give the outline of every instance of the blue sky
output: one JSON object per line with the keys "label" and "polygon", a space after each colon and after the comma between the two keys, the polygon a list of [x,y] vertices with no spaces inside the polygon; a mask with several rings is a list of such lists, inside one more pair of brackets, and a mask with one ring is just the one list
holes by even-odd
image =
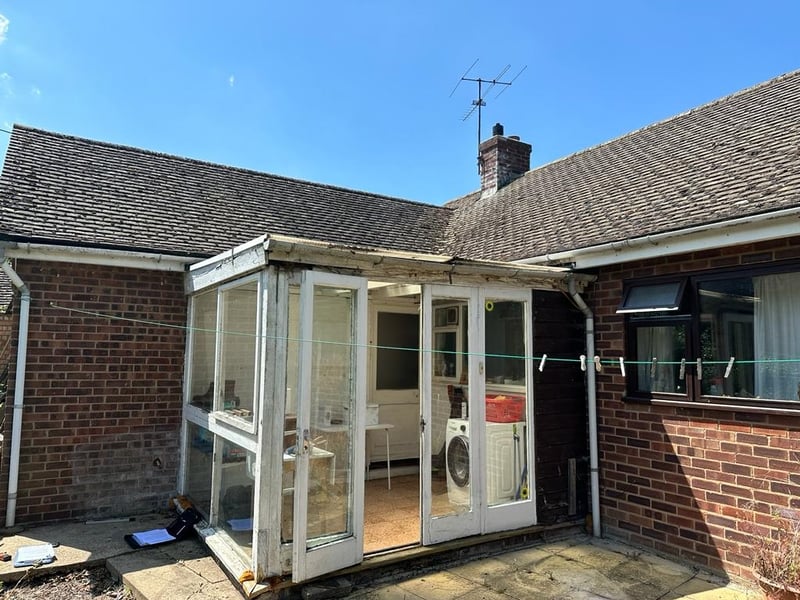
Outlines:
{"label": "blue sky", "polygon": [[[450,94],[466,70],[478,59],[468,76],[490,80],[510,64],[505,80],[526,69],[500,97],[490,92],[483,114],[484,139],[495,121],[533,145],[532,166],[544,164],[800,67],[800,3],[793,1],[686,0],[535,2],[528,0],[461,1],[297,0],[292,2],[148,0],[2,0],[0,8],[0,128],[19,123],[74,135],[437,204],[476,189],[477,118],[461,121],[477,94],[476,84],[463,82]],[[0,154],[4,154],[9,135],[0,132]]]}

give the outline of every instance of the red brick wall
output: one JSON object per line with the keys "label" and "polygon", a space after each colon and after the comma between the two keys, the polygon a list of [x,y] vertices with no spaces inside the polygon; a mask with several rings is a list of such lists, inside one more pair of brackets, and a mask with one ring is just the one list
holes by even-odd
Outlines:
{"label": "red brick wall", "polygon": [[[604,530],[611,534],[743,578],[751,578],[751,533],[757,528],[768,535],[775,522],[770,513],[781,508],[800,509],[800,416],[783,416],[721,410],[646,405],[623,402],[625,383],[619,369],[607,369],[598,376],[599,435],[601,478],[601,498]],[[623,317],[614,313],[620,302],[623,279],[752,264],[800,257],[800,236],[791,239],[637,262],[602,270],[592,296],[597,322],[597,351],[605,360],[624,356]]]}
{"label": "red brick wall", "polygon": [[[95,518],[134,514],[162,508],[176,487],[181,419],[181,386],[184,357],[184,331],[186,308],[182,274],[74,264],[18,261],[16,270],[31,290],[30,326],[16,522],[23,523],[75,518]],[[9,401],[6,406],[0,504],[4,513],[6,504],[12,412]],[[68,311],[74,309],[172,325],[177,328]],[[16,334],[12,351],[16,357]]]}

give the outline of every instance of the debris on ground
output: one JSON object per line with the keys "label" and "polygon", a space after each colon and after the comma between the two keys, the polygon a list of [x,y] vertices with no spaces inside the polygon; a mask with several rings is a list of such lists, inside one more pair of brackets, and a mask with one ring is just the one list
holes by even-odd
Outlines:
{"label": "debris on ground", "polygon": [[134,596],[130,591],[126,590],[121,582],[115,579],[104,566],[90,569],[86,569],[31,578],[25,576],[18,582],[7,582],[0,584],[0,600],[49,600],[56,598],[63,600],[90,600],[94,599],[111,600],[133,600]]}

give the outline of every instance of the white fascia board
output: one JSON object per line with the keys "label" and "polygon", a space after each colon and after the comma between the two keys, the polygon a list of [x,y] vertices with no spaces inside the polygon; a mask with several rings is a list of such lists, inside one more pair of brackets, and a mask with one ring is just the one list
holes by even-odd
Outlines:
{"label": "white fascia board", "polygon": [[92,248],[88,247],[71,247],[45,244],[23,243],[14,243],[5,247],[5,256],[12,258],[48,262],[67,262],[71,263],[126,267],[150,270],[184,272],[189,264],[197,261],[197,257],[184,257],[164,254]]}
{"label": "white fascia board", "polygon": [[201,290],[244,275],[250,273],[267,265],[264,244],[265,237],[262,236],[244,244],[205,260],[196,263],[190,266],[186,278],[185,290],[187,294],[195,293]]}
{"label": "white fascia board", "polygon": [[573,269],[582,270],[640,260],[771,240],[800,235],[800,207],[776,212],[647,236],[528,258],[518,261],[523,264],[569,264]]}

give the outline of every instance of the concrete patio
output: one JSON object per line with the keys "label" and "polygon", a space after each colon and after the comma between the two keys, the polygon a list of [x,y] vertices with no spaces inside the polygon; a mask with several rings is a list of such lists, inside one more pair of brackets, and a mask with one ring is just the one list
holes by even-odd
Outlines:
{"label": "concrete patio", "polygon": [[[571,529],[557,532],[525,548],[486,553],[482,556],[464,560],[457,550],[425,556],[425,549],[408,551],[424,560],[400,560],[390,554],[368,558],[362,565],[334,578],[292,587],[285,582],[271,593],[265,593],[261,598],[339,598],[387,600],[489,600],[520,599],[699,600],[758,600],[762,594],[618,542],[595,538]],[[134,550],[124,540],[124,534],[167,526],[171,518],[163,515],[150,515],[119,521],[67,523],[32,528],[3,537],[0,550],[12,555],[20,546],[55,543],[56,562],[34,568],[36,577],[60,571],[105,565],[139,600],[238,600],[243,597],[198,539],[193,538],[156,547]],[[15,582],[27,574],[28,568],[15,568],[10,561],[0,563],[0,582]]]}

